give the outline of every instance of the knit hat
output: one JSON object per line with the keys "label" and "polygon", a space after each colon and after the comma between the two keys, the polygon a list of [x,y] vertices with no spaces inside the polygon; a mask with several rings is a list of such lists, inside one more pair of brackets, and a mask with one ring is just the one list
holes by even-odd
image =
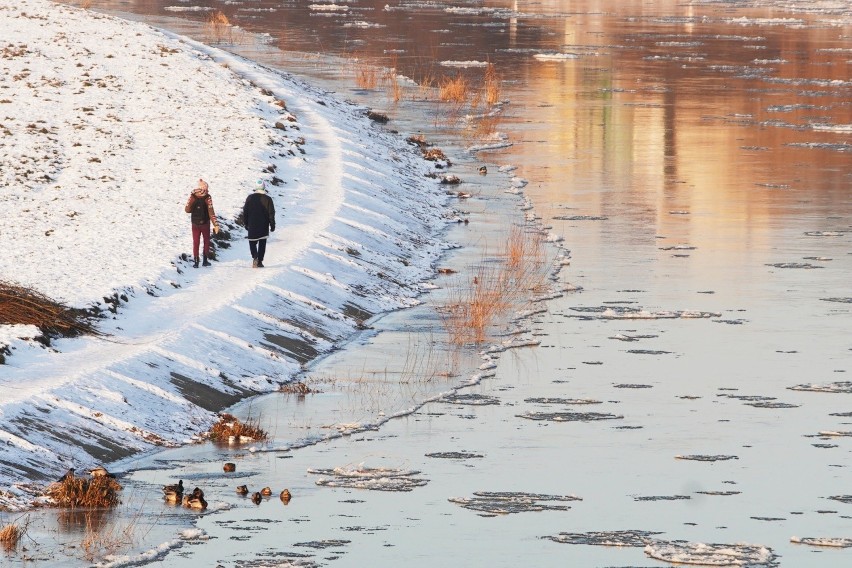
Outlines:
{"label": "knit hat", "polygon": [[255,184],[254,191],[258,191],[263,192],[266,190],[266,186],[264,181],[262,180],[257,180]]}
{"label": "knit hat", "polygon": [[199,179],[197,188],[204,191],[208,190],[208,183],[203,180],[204,179]]}

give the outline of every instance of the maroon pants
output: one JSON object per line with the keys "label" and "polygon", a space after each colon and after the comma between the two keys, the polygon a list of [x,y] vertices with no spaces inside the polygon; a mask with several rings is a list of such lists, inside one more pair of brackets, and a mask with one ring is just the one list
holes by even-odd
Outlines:
{"label": "maroon pants", "polygon": [[210,240],[210,222],[208,221],[200,225],[192,224],[193,252],[194,258],[199,258],[199,249],[200,239],[203,235],[203,253],[205,257],[209,256]]}

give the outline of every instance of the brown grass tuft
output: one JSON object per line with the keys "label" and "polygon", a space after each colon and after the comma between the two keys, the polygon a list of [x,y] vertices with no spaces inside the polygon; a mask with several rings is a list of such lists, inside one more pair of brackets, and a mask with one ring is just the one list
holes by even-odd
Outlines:
{"label": "brown grass tuft", "polygon": [[69,474],[63,481],[57,482],[48,487],[46,492],[53,500],[57,507],[90,507],[96,508],[116,507],[120,502],[117,492],[122,490],[122,486],[112,478],[104,476],[89,479]]}
{"label": "brown grass tuft", "polygon": [[15,549],[20,541],[24,533],[24,529],[16,523],[11,523],[4,526],[0,531],[0,543],[7,552]]}
{"label": "brown grass tuft", "polygon": [[6,281],[0,280],[0,324],[16,324],[35,325],[45,336],[75,336],[83,334],[99,334],[88,320],[89,314],[82,310],[70,308],[34,290]]}
{"label": "brown grass tuft", "polygon": [[469,89],[468,81],[461,74],[454,77],[441,77],[439,81],[439,97],[441,101],[447,101],[462,104],[467,100]]}
{"label": "brown grass tuft", "polygon": [[232,438],[238,441],[242,439],[250,439],[255,441],[267,439],[268,435],[263,429],[261,429],[257,420],[252,419],[242,422],[231,414],[223,413],[220,417],[219,421],[212,427],[208,434],[212,441],[227,442]]}
{"label": "brown grass tuft", "polygon": [[229,43],[234,43],[233,36],[233,27],[226,15],[220,10],[215,10],[209,14],[206,20],[206,26],[215,43],[222,43],[225,39]]}
{"label": "brown grass tuft", "polygon": [[447,305],[440,308],[451,343],[457,345],[472,343],[479,344],[488,339],[492,326],[524,308],[544,283],[547,273],[542,236],[537,233],[524,231],[523,227],[512,227],[504,249],[498,256],[499,263],[482,263],[476,270],[469,283],[459,285],[450,295]]}
{"label": "brown grass tuft", "polygon": [[484,97],[486,104],[493,105],[500,101],[501,94],[501,84],[502,78],[497,72],[494,64],[489,63],[486,68],[484,79]]}
{"label": "brown grass tuft", "polygon": [[356,86],[361,89],[371,90],[376,88],[379,83],[380,74],[376,67],[356,58],[354,61],[353,68]]}

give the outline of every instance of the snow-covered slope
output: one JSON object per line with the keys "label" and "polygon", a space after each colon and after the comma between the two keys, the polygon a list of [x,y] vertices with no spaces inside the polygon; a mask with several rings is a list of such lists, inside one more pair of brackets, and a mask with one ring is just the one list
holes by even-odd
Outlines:
{"label": "snow-covered slope", "polygon": [[[20,338],[35,335],[35,328],[0,325],[0,342],[8,345],[9,355],[0,375],[0,507],[20,504],[25,496],[17,482],[48,479],[70,467],[87,467],[159,445],[183,444],[211,424],[215,411],[251,393],[272,390],[299,371],[304,363],[345,340],[373,314],[413,304],[443,247],[439,239],[446,200],[417,149],[373,126],[362,109],[340,102],[288,75],[150,27],[40,0],[0,0],[0,67],[0,207],[3,211],[0,277],[31,287],[74,306],[112,306],[104,298],[119,298],[117,314],[99,325],[106,337],[57,340],[49,347]],[[220,242],[213,267],[194,269],[182,256],[191,250],[190,225],[182,206],[198,178],[208,180],[216,211],[231,238]],[[278,211],[278,227],[270,240],[264,268],[253,269],[243,230],[234,221],[256,178],[266,180]]]}

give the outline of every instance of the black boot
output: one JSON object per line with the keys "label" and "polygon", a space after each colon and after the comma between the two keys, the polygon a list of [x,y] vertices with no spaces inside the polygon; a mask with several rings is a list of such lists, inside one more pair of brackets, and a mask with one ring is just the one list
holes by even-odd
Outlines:
{"label": "black boot", "polygon": [[194,257],[194,262],[193,266],[194,268],[198,268],[199,264],[199,259],[196,255],[196,257]]}
{"label": "black boot", "polygon": [[211,266],[211,264],[208,260],[208,259],[207,255],[204,255],[203,260],[202,266],[206,267]]}

